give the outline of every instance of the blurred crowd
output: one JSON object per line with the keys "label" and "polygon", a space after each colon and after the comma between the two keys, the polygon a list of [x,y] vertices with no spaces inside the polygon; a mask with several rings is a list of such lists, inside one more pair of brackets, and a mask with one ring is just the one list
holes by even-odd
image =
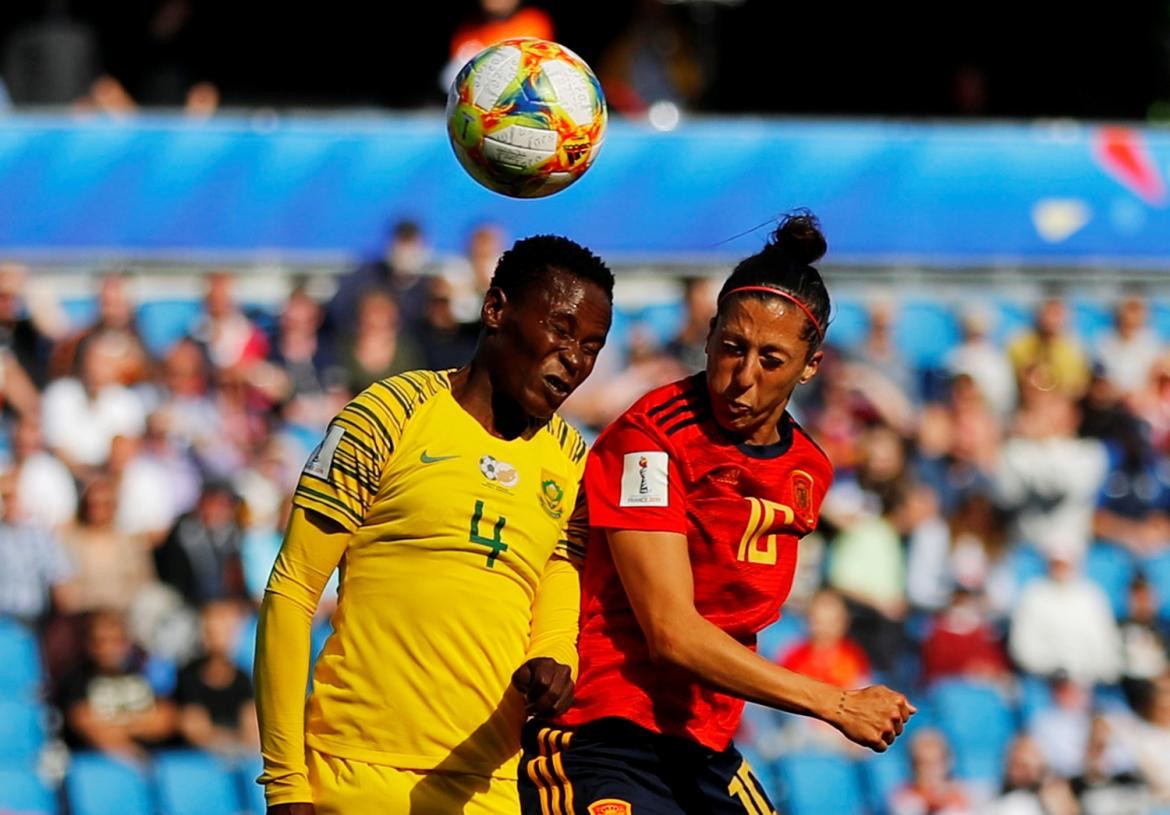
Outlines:
{"label": "blurred crowd", "polygon": [[[896,301],[868,300],[863,332],[836,343],[831,325],[823,368],[792,409],[837,466],[819,531],[801,542],[799,572],[783,618],[759,638],[763,655],[845,688],[883,681],[908,692],[921,709],[866,794],[870,810],[898,814],[933,812],[1144,813],[1170,802],[1170,350],[1151,326],[1147,299],[1135,292],[1112,303],[1112,327],[1087,338],[1070,330],[1067,299],[1057,293],[1034,304],[1030,327],[997,342],[992,309],[970,306],[957,313],[963,336],[928,366],[910,352]],[[133,276],[119,271],[99,276],[92,319],[81,326],[26,308],[27,269],[0,265],[0,390],[5,410],[0,445],[0,617],[35,632],[43,665],[42,698],[56,713],[53,737],[68,748],[142,758],[154,748],[184,744],[226,755],[254,755],[257,737],[250,679],[256,608],[278,549],[296,477],[332,415],[371,381],[413,368],[454,368],[468,359],[476,343],[479,303],[508,236],[496,223],[473,227],[460,257],[436,259],[420,224],[396,223],[380,258],[337,275],[332,295],[318,298],[296,280],[276,306],[242,303],[230,271],[208,271],[202,297],[165,343],[142,332]],[[658,285],[679,295],[658,312],[618,299],[614,331],[591,379],[566,403],[563,413],[591,437],[646,390],[699,370],[719,279],[700,277]],[[787,756],[823,753],[860,766],[862,760],[835,731],[792,717],[750,707],[739,741],[767,783],[783,783],[779,768]],[[327,634],[333,595],[328,591],[318,615],[317,646]]]}

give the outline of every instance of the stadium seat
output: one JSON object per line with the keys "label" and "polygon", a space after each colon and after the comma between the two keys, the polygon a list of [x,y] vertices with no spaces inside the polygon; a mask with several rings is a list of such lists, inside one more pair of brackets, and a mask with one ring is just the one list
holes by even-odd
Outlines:
{"label": "stadium seat", "polygon": [[262,772],[262,762],[259,756],[255,756],[240,760],[235,769],[237,780],[240,786],[244,811],[253,815],[263,815],[266,811],[266,804],[263,786],[256,783],[256,779]]}
{"label": "stadium seat", "polygon": [[1047,574],[1047,566],[1044,558],[1035,548],[1025,544],[1021,544],[1012,548],[1008,556],[1011,560],[1012,570],[1016,580],[1017,588],[1021,588],[1032,580]]}
{"label": "stadium seat", "polygon": [[1170,620],[1170,552],[1164,552],[1148,558],[1144,561],[1142,568],[1148,580],[1153,587],[1159,602],[1159,613],[1162,618]]}
{"label": "stadium seat", "polygon": [[1150,310],[1150,325],[1162,340],[1170,340],[1170,302],[1166,301],[1158,301],[1149,304]]}
{"label": "stadium seat", "polygon": [[640,309],[632,315],[632,321],[646,331],[659,347],[664,346],[678,335],[686,318],[686,311],[681,301],[650,304]]}
{"label": "stadium seat", "polygon": [[0,813],[10,813],[22,815],[57,815],[59,808],[56,796],[29,768],[20,766],[16,767],[0,765]]}
{"label": "stadium seat", "polygon": [[142,303],[137,310],[137,321],[140,334],[149,351],[156,356],[163,356],[173,343],[187,334],[193,322],[202,311],[202,304],[197,300],[170,300],[160,299]]}
{"label": "stadium seat", "polygon": [[829,327],[826,335],[828,343],[837,348],[849,349],[861,343],[864,339],[868,327],[869,319],[864,305],[856,301],[846,300],[834,300],[832,307],[832,314]]}
{"label": "stadium seat", "polygon": [[1026,674],[1019,676],[1019,717],[1024,728],[1030,725],[1033,718],[1039,713],[1050,708],[1054,705],[1051,689],[1047,680],[1041,677]]}
{"label": "stadium seat", "polygon": [[39,651],[34,634],[30,630],[18,623],[0,618],[0,699],[14,700],[34,698],[41,682],[42,670]]}
{"label": "stadium seat", "polygon": [[1083,300],[1077,299],[1070,304],[1069,315],[1069,327],[1076,335],[1086,349],[1091,349],[1098,336],[1110,329],[1113,323],[1112,311],[1110,305],[1099,300]]}
{"label": "stadium seat", "polygon": [[777,621],[759,632],[757,639],[757,650],[763,656],[771,660],[776,660],[780,658],[798,641],[804,638],[807,632],[807,626],[805,620],[799,612],[786,609]]}
{"label": "stadium seat", "polygon": [[158,798],[162,815],[236,815],[242,807],[239,785],[232,767],[208,753],[195,750],[161,752],[155,759],[155,775]]}
{"label": "stadium seat", "polygon": [[153,815],[149,784],[146,771],[140,767],[96,753],[84,753],[75,756],[69,768],[66,778],[67,797],[72,815]]}
{"label": "stadium seat", "polygon": [[775,764],[781,799],[777,803],[779,809],[792,815],[856,815],[864,812],[866,805],[857,768],[852,761],[842,756],[828,753],[793,753],[779,758]]}
{"label": "stadium seat", "polygon": [[0,698],[0,759],[5,765],[23,763],[30,767],[35,765],[36,760],[45,743],[45,714],[43,709],[38,703],[22,700],[9,700]]}
{"label": "stadium seat", "polygon": [[858,765],[864,784],[864,791],[869,804],[869,811],[875,815],[887,815],[889,798],[893,793],[910,781],[911,775],[910,761],[906,749],[895,749],[904,740],[900,739],[895,746],[885,753],[873,756],[861,761]]}
{"label": "stadium seat", "polygon": [[929,700],[937,725],[946,735],[956,754],[956,776],[971,781],[986,781],[1000,779],[1005,751],[1015,729],[1013,712],[998,690],[991,686],[965,680],[943,680],[929,690]]}
{"label": "stadium seat", "polygon": [[1087,552],[1084,566],[1085,574],[1099,586],[1107,595],[1114,613],[1118,619],[1125,619],[1128,602],[1128,589],[1136,568],[1133,556],[1119,546],[1101,541],[1092,543]]}
{"label": "stadium seat", "polygon": [[996,305],[997,317],[993,331],[993,339],[998,345],[1005,346],[1020,333],[1028,329],[1033,323],[1033,310],[1031,306],[1021,302],[1010,300],[1001,300]]}
{"label": "stadium seat", "polygon": [[239,669],[250,676],[253,671],[253,667],[257,633],[257,617],[256,613],[250,613],[243,621],[240,626],[233,660]]}
{"label": "stadium seat", "polygon": [[63,298],[60,302],[60,306],[70,326],[74,329],[80,329],[91,323],[96,319],[98,306],[96,298],[92,297],[82,297],[78,298]]}
{"label": "stadium seat", "polygon": [[919,371],[937,367],[941,364],[947,353],[958,344],[960,337],[958,321],[950,307],[942,302],[925,300],[903,302],[897,306],[894,330],[895,343],[906,355],[908,361]]}

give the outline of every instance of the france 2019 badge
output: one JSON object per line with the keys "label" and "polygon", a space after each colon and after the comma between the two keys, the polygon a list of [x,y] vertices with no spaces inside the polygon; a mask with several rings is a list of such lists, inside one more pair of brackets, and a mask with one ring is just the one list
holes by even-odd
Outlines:
{"label": "france 2019 badge", "polygon": [[796,517],[802,524],[810,529],[815,525],[815,518],[813,510],[813,498],[812,493],[814,481],[810,474],[802,470],[795,470],[792,474],[790,479],[792,508]]}
{"label": "france 2019 badge", "polygon": [[542,468],[540,488],[540,500],[542,508],[552,519],[559,520],[563,514],[564,489],[562,485],[563,478]]}

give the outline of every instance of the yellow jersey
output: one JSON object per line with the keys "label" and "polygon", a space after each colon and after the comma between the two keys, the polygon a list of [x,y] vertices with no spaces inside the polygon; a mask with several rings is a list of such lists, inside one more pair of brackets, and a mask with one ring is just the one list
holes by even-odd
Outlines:
{"label": "yellow jersey", "polygon": [[509,687],[511,675],[526,659],[536,590],[550,557],[578,558],[582,552],[566,533],[588,449],[578,432],[556,415],[530,439],[504,440],[491,435],[453,399],[447,372],[414,371],[379,381],[355,398],[334,420],[303,471],[293,501],[300,507],[325,515],[352,533],[341,563],[339,597],[331,634],[316,664],[306,718],[305,745],[333,756],[415,770],[438,770],[515,778],[524,711],[521,696]]}

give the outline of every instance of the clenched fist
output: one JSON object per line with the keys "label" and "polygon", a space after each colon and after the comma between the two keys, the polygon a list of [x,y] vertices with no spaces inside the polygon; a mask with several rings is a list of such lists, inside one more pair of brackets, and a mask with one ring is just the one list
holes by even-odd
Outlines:
{"label": "clenched fist", "polygon": [[829,711],[825,718],[848,738],[856,743],[878,752],[884,752],[902,732],[905,724],[917,710],[903,695],[882,685],[877,685],[858,690],[842,691],[834,709]]}
{"label": "clenched fist", "polygon": [[529,660],[514,672],[512,679],[513,686],[525,697],[526,711],[529,715],[540,717],[552,717],[563,713],[573,701],[573,682],[570,668],[548,657],[538,657]]}

